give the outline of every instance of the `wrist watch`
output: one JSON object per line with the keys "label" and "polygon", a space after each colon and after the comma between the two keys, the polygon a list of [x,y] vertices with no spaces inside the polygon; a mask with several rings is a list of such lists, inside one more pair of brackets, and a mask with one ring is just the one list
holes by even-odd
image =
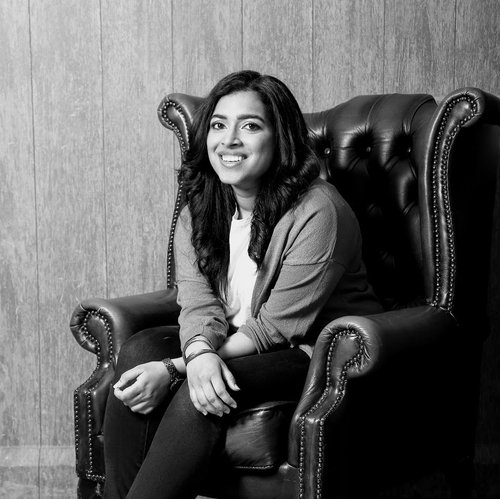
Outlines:
{"label": "wrist watch", "polygon": [[182,383],[184,379],[178,371],[175,366],[171,358],[166,358],[161,361],[165,366],[171,378],[170,383],[170,390],[174,390]]}

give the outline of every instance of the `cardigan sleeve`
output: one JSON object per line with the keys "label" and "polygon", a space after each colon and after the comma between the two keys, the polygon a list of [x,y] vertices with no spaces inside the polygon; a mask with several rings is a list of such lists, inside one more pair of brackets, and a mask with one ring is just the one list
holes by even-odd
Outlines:
{"label": "cardigan sleeve", "polygon": [[199,271],[194,250],[191,241],[191,221],[188,209],[184,208],[180,214],[176,231],[174,247],[175,254],[177,283],[178,292],[177,301],[181,308],[179,318],[181,347],[183,348],[187,340],[196,335],[204,335],[217,350],[225,340],[229,328],[221,302],[215,295],[206,279]]}

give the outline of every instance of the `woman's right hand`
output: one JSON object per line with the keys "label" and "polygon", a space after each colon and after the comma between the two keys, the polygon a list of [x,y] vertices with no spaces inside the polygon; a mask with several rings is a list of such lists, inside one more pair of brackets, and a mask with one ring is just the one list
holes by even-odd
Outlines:
{"label": "woman's right hand", "polygon": [[224,362],[216,353],[206,353],[195,358],[187,365],[186,369],[191,401],[197,410],[206,416],[209,413],[220,417],[224,414],[229,413],[231,408],[236,408],[237,404],[227,390],[228,387],[235,392],[239,390],[233,375]]}
{"label": "woman's right hand", "polygon": [[115,396],[133,411],[142,414],[148,414],[156,408],[166,396],[170,383],[170,377],[164,364],[159,361],[154,361],[139,365],[123,373],[119,380],[113,386]]}

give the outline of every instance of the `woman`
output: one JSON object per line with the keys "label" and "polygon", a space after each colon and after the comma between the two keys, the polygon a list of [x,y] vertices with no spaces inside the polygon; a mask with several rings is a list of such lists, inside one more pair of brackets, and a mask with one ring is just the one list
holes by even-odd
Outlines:
{"label": "woman", "polygon": [[180,342],[154,330],[136,334],[121,348],[114,387],[110,394],[105,419],[106,497],[155,498],[195,497],[210,459],[218,452],[229,416],[235,409],[274,399],[299,400],[315,340],[322,327],[339,315],[375,313],[380,309],[367,282],[361,255],[361,240],[358,226],[352,211],[333,186],[318,178],[318,163],[308,143],[307,128],[297,102],[287,87],[275,78],[243,70],[221,79],[197,111],[191,147],[181,172],[187,203],[180,216],[175,241],[180,333]]}

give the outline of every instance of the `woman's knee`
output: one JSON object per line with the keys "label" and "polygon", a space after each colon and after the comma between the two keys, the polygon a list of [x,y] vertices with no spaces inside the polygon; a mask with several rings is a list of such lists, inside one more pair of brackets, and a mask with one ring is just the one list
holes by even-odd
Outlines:
{"label": "woman's knee", "polygon": [[162,359],[168,356],[176,356],[180,353],[180,349],[178,336],[174,334],[166,328],[152,328],[138,332],[127,340],[122,346],[118,355],[118,359],[117,370],[123,372],[140,364],[148,362]]}

